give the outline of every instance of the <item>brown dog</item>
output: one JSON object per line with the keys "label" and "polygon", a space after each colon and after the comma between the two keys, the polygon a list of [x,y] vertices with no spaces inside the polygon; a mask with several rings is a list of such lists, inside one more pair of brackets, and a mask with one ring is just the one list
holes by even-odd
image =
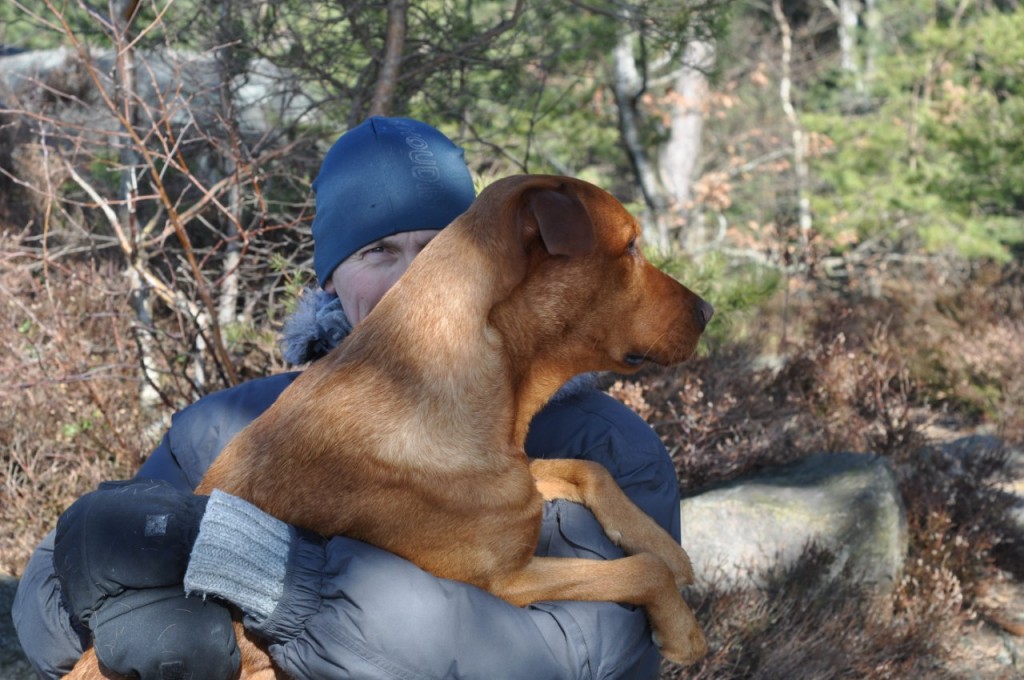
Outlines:
{"label": "brown dog", "polygon": [[[436,575],[473,584],[520,606],[543,600],[607,600],[644,606],[665,657],[680,663],[692,663],[707,651],[702,631],[677,589],[693,579],[684,549],[624,495],[608,472],[597,464],[575,460],[528,460],[522,446],[532,417],[568,378],[597,369],[631,373],[644,363],[672,364],[690,357],[712,312],[711,306],[646,261],[638,249],[639,224],[610,194],[579,180],[553,176],[515,176],[485,188],[468,211],[440,233],[413,262],[403,277],[340,347],[308,368],[267,411],[234,438],[207,473],[198,493],[218,488],[246,499],[279,518],[327,536],[347,535],[392,551]],[[544,499],[567,498],[590,508],[609,536],[631,556],[611,561],[535,557]],[[238,628],[243,656],[242,677],[275,677],[269,657]],[[69,677],[100,677],[90,650]]]}

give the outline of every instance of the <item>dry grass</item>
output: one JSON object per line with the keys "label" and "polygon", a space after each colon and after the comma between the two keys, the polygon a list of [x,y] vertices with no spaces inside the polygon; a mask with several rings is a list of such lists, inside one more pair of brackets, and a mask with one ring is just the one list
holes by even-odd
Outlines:
{"label": "dry grass", "polygon": [[683,669],[666,665],[661,678],[723,678],[794,679],[948,677],[936,661],[942,655],[942,645],[954,634],[960,619],[958,603],[943,599],[944,612],[933,609],[924,616],[895,617],[887,613],[887,601],[847,580],[831,581],[825,578],[832,556],[812,548],[791,568],[774,575],[765,588],[754,590],[714,591],[704,594],[697,613],[704,625],[713,652],[695,668]]}
{"label": "dry grass", "polygon": [[129,477],[140,463],[140,454],[152,449],[152,441],[144,435],[145,421],[138,409],[138,376],[127,308],[113,272],[79,263],[43,279],[6,267],[0,275],[0,289],[4,299],[0,329],[0,448],[3,452],[0,523],[7,530],[0,534],[0,570],[18,575],[33,547],[54,524],[57,516],[69,502],[103,480]]}
{"label": "dry grass", "polygon": [[[953,662],[955,642],[986,613],[980,601],[990,583],[1010,573],[1018,580],[1024,576],[1024,544],[1019,527],[1009,522],[1009,510],[1017,499],[1001,490],[1009,475],[1005,442],[1019,447],[1024,416],[1024,394],[1020,390],[1022,295],[1016,270],[1003,271],[997,278],[991,269],[980,272],[984,286],[974,278],[952,285],[912,290],[895,286],[883,302],[823,293],[811,309],[803,309],[809,334],[789,347],[784,361],[772,368],[757,368],[746,347],[719,352],[669,375],[655,375],[619,389],[633,403],[643,403],[674,453],[685,490],[828,449],[885,453],[894,464],[908,513],[910,545],[904,577],[890,596],[871,595],[849,581],[822,582],[830,555],[812,549],[794,569],[778,574],[768,589],[702,593],[698,614],[711,639],[712,655],[693,670],[665,667],[662,678],[848,678],[959,677]],[[964,434],[983,424],[1002,436],[981,441],[969,453],[944,450],[928,439],[929,426],[938,421]]]}

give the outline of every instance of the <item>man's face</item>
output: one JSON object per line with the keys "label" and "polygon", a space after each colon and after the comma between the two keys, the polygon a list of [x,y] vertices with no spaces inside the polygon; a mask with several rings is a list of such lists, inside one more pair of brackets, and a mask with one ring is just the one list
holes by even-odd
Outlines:
{"label": "man's face", "polygon": [[363,319],[375,306],[406,270],[411,262],[440,230],[418,230],[392,235],[371,243],[358,250],[337,266],[324,288],[326,292],[337,294],[346,315],[353,326]]}

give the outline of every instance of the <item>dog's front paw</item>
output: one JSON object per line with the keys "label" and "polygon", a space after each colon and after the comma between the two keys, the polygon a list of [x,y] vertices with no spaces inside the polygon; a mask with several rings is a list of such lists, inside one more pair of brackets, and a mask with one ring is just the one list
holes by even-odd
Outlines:
{"label": "dog's front paw", "polygon": [[668,660],[681,665],[690,665],[698,661],[708,653],[708,644],[701,628],[692,613],[688,611],[686,616],[682,617],[682,621],[677,621],[673,635],[666,635],[664,639],[655,632],[651,635],[661,654]]}
{"label": "dog's front paw", "polygon": [[663,657],[674,663],[682,665],[692,665],[704,657],[708,651],[708,646],[702,631],[698,628],[683,644],[673,645],[663,645],[655,634],[654,641]]}

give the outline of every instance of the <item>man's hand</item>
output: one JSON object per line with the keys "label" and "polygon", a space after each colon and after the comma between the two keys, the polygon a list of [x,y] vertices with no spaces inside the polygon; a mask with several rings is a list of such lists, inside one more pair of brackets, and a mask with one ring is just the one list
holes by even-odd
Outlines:
{"label": "man's hand", "polygon": [[58,520],[54,552],[54,567],[61,586],[64,603],[75,623],[91,630],[98,659],[111,670],[128,675],[136,672],[142,680],[176,678],[223,680],[238,671],[239,655],[229,610],[215,601],[185,597],[182,581],[209,498],[177,490],[165,482],[145,479],[128,482],[107,483],[76,501]]}
{"label": "man's hand", "polygon": [[161,481],[140,480],[127,482],[103,483],[97,491],[84,495],[68,508],[58,521],[55,538],[54,563],[64,598],[78,623],[88,627],[91,616],[109,598],[128,590],[180,585],[208,498],[182,492]]}

